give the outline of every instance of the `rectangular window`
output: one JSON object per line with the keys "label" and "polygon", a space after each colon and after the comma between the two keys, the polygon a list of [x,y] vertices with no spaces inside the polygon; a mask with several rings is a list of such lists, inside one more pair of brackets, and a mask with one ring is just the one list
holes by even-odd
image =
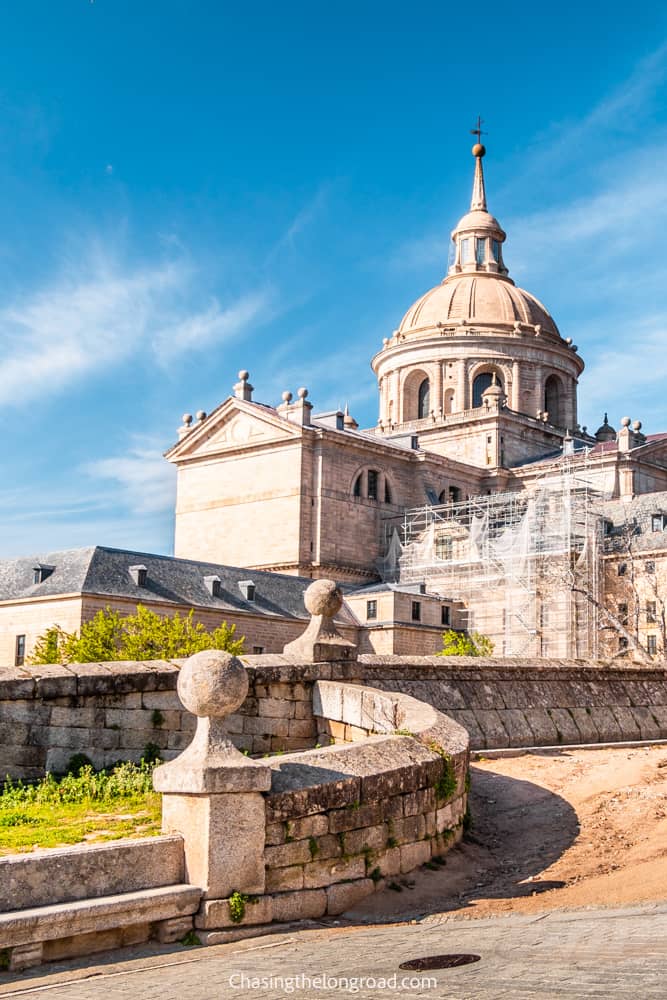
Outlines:
{"label": "rectangular window", "polygon": [[461,264],[471,263],[471,242],[469,238],[461,239]]}
{"label": "rectangular window", "polygon": [[625,576],[627,572],[627,564],[624,562],[618,564],[617,571],[617,576]]}
{"label": "rectangular window", "polygon": [[366,614],[367,620],[377,619],[377,600],[367,600]]}
{"label": "rectangular window", "polygon": [[647,602],[646,607],[646,617],[647,623],[655,623],[657,619],[656,616],[656,601]]}
{"label": "rectangular window", "polygon": [[604,520],[603,525],[603,531],[605,536],[609,536],[613,533],[614,525],[612,521],[608,520]]}
{"label": "rectangular window", "polygon": [[621,624],[626,625],[628,624],[628,607],[627,603],[620,603],[618,606],[618,619]]}
{"label": "rectangular window", "polygon": [[378,500],[378,472],[374,470],[368,470],[368,489],[367,494],[369,499]]}
{"label": "rectangular window", "polygon": [[486,260],[486,239],[476,238],[476,261],[478,265],[483,265]]}
{"label": "rectangular window", "polygon": [[435,543],[435,555],[437,559],[444,560],[449,560],[452,558],[453,546],[453,541],[451,537],[443,532],[436,534]]}
{"label": "rectangular window", "polygon": [[628,641],[627,637],[623,636],[619,636],[619,651],[627,650],[628,646]]}
{"label": "rectangular window", "polygon": [[664,531],[667,526],[667,515],[661,513],[659,514],[653,514],[651,520],[652,532],[659,532]]}
{"label": "rectangular window", "polygon": [[450,607],[445,605],[441,606],[441,624],[447,626],[451,625],[451,620]]}
{"label": "rectangular window", "polygon": [[254,654],[258,655],[263,653],[264,651],[264,647],[262,646],[253,646],[252,650],[253,654]]}
{"label": "rectangular window", "polygon": [[657,654],[657,635],[647,635],[647,650],[649,654],[653,656]]}
{"label": "rectangular window", "polygon": [[26,638],[25,634],[16,636],[15,655],[15,666],[23,666],[25,661],[25,642]]}
{"label": "rectangular window", "polygon": [[655,574],[655,562],[652,560],[647,560],[645,565],[646,573],[651,574]]}
{"label": "rectangular window", "polygon": [[421,621],[421,603],[418,601],[413,601],[411,615],[412,621]]}
{"label": "rectangular window", "polygon": [[500,258],[500,245],[498,240],[492,239],[492,252],[494,260],[499,264]]}

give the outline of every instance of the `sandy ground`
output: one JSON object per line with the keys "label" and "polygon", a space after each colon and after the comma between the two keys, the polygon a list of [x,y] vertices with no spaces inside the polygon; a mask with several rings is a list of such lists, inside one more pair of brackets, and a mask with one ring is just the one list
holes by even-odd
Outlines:
{"label": "sandy ground", "polygon": [[473,829],[461,845],[447,855],[446,866],[436,872],[425,868],[394,880],[395,888],[374,895],[345,916],[355,921],[408,919],[426,914],[456,911],[458,915],[480,917],[511,912],[534,913],[553,909],[667,900],[667,745],[629,749],[565,750],[493,760],[478,759],[471,766]]}

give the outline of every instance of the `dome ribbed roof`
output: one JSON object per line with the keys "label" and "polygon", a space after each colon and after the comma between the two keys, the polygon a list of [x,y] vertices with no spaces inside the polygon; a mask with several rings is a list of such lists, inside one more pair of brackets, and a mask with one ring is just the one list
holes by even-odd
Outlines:
{"label": "dome ribbed roof", "polygon": [[531,294],[499,276],[491,274],[470,273],[454,275],[426,293],[407,311],[399,327],[399,333],[407,333],[414,330],[459,323],[463,320],[487,326],[512,325],[517,322],[541,326],[542,330],[560,336],[556,324],[544,306]]}

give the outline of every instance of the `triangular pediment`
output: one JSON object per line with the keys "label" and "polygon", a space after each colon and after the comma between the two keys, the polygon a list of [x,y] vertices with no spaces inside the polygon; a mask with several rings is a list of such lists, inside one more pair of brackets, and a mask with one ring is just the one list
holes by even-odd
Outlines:
{"label": "triangular pediment", "polygon": [[292,440],[300,435],[300,427],[290,423],[268,408],[232,398],[225,402],[202,423],[197,425],[176,444],[167,454],[168,459],[177,460],[182,458],[203,457],[270,443]]}

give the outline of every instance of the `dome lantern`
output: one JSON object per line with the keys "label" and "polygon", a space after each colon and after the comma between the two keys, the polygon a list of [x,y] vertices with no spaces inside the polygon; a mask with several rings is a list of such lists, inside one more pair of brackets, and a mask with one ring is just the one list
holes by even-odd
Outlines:
{"label": "dome lantern", "polygon": [[[448,272],[449,276],[464,273],[491,273],[505,277],[509,274],[502,258],[502,245],[506,236],[497,220],[488,212],[482,161],[486,150],[479,140],[472,148],[472,153],[475,158],[475,168],[470,210],[460,221],[452,233],[455,252],[453,262]],[[482,134],[479,119],[477,129],[471,131],[479,138]]]}

